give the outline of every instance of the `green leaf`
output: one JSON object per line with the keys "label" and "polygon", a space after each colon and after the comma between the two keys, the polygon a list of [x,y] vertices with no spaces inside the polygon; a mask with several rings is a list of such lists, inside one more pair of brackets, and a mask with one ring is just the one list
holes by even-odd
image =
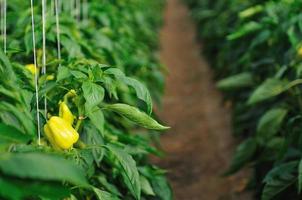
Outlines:
{"label": "green leaf", "polygon": [[103,175],[101,175],[97,177],[97,179],[102,186],[108,191],[113,194],[117,196],[122,196],[120,192],[119,191],[116,186],[108,182],[105,176]]}
{"label": "green leaf", "polygon": [[111,145],[112,146],[106,146],[106,147],[113,155],[116,158],[120,165],[121,174],[123,178],[124,182],[130,191],[131,193],[135,198],[135,199],[139,200],[141,196],[141,186],[140,179],[135,160],[133,159],[131,155],[128,154],[124,151],[123,150]]}
{"label": "green leaf", "polygon": [[250,73],[244,72],[246,73],[237,74],[226,78],[221,80],[217,83],[217,87],[222,90],[228,90],[242,88],[248,87],[253,85],[253,78],[251,73]]}
{"label": "green leaf", "polygon": [[86,180],[84,172],[77,166],[73,162],[60,157],[48,154],[38,153],[2,153],[0,156],[0,171],[7,175],[22,178],[26,178],[43,180],[56,181],[66,181],[76,185],[83,186],[87,186],[88,184]]}
{"label": "green leaf", "polygon": [[24,196],[23,189],[22,189],[18,186],[11,183],[7,181],[6,181],[0,177],[0,195],[1,197],[5,197],[6,199],[17,200],[22,200]]}
{"label": "green leaf", "polygon": [[167,181],[165,177],[166,176],[158,175],[154,176],[156,177],[152,177],[151,183],[153,187],[154,191],[158,197],[163,200],[172,200],[173,198],[172,192],[168,182]]}
{"label": "green leaf", "polygon": [[88,112],[88,117],[89,117],[93,125],[99,130],[101,134],[104,134],[104,125],[105,121],[103,113],[101,109],[99,108],[97,108],[97,109],[89,113]]}
{"label": "green leaf", "polygon": [[[36,131],[36,128],[34,124],[34,119],[33,121],[32,117],[29,112],[21,111],[15,106],[4,101],[0,102],[0,111],[7,111],[15,116],[18,120],[20,124],[22,124],[23,127],[26,133],[30,135],[35,135]],[[15,128],[20,128],[18,127],[17,127]]]}
{"label": "green leaf", "polygon": [[229,40],[233,40],[238,39],[245,36],[262,28],[262,24],[259,23],[254,21],[249,21],[251,22],[248,22],[240,27],[239,30],[236,31],[227,36],[228,41]]}
{"label": "green leaf", "polygon": [[147,195],[154,196],[155,196],[155,194],[152,188],[150,183],[147,178],[143,177],[145,176],[140,176],[141,188],[143,193]]}
{"label": "green leaf", "polygon": [[278,79],[274,79],[270,78],[263,83],[253,92],[248,101],[248,104],[254,104],[265,100],[271,98],[280,94],[286,89],[287,83],[287,82]]}
{"label": "green leaf", "polygon": [[160,124],[148,115],[146,113],[142,112],[138,109],[132,106],[125,104],[110,104],[112,105],[107,105],[105,108],[115,112],[127,118],[133,122],[139,125],[148,129],[161,130],[165,130],[170,128]]}
{"label": "green leaf", "polygon": [[250,7],[242,11],[238,14],[241,19],[248,18],[255,15],[256,14],[263,11],[264,7],[261,5],[256,5],[251,7]]}
{"label": "green leaf", "polygon": [[50,199],[62,199],[69,196],[70,192],[68,188],[62,185],[61,183],[47,182],[34,181],[17,179],[11,180],[13,179],[8,179],[0,178],[0,196],[15,200],[27,199],[27,197],[37,197],[37,196]]}
{"label": "green leaf", "polygon": [[135,79],[127,77],[125,80],[125,83],[135,89],[137,97],[141,100],[145,102],[147,106],[148,115],[149,114],[151,114],[153,108],[152,107],[152,101],[151,96],[148,90],[145,85],[142,84],[142,83]]}
{"label": "green leaf", "polygon": [[93,188],[93,192],[94,191],[96,195],[98,200],[118,200],[120,199],[116,196],[112,195],[112,194],[105,191],[103,191],[97,188]]}
{"label": "green leaf", "polygon": [[299,195],[301,193],[302,189],[302,158],[299,163],[298,170],[298,189]]}
{"label": "green leaf", "polygon": [[257,149],[257,143],[255,139],[251,138],[249,138],[240,144],[237,148],[235,152],[235,154],[232,160],[231,164],[225,175],[229,175],[235,173],[243,167],[247,162],[251,160],[255,153]]}
{"label": "green leaf", "polygon": [[56,81],[58,82],[67,78],[71,76],[71,72],[70,71],[67,67],[61,66],[58,68],[57,80]]}
{"label": "green leaf", "polygon": [[85,100],[86,100],[85,107],[87,113],[91,112],[92,108],[96,107],[97,105],[101,103],[104,98],[104,94],[105,94],[104,88],[94,83],[88,81],[83,83],[82,88]]}
{"label": "green leaf", "polygon": [[275,196],[296,182],[297,178],[295,174],[295,173],[297,169],[298,162],[294,161],[290,161],[292,162],[285,163],[273,168],[266,176],[263,181],[265,184],[264,188],[262,193],[261,200],[270,200],[274,199]]}
{"label": "green leaf", "polygon": [[87,75],[80,71],[75,70],[71,70],[70,73],[77,79],[87,79],[88,78]]}
{"label": "green leaf", "polygon": [[137,97],[141,100],[145,102],[147,106],[147,110],[149,114],[152,112],[152,100],[149,91],[146,86],[139,81],[135,79],[128,77],[126,77],[124,73],[120,70],[116,68],[111,68],[107,70],[106,69],[105,73],[114,75],[117,79],[123,82],[127,85],[132,87],[136,92]]}
{"label": "green leaf", "polygon": [[257,129],[257,136],[265,140],[270,138],[276,134],[279,130],[285,117],[286,116],[288,111],[286,109],[280,108],[273,108],[265,113],[261,118],[258,124]]}
{"label": "green leaf", "polygon": [[29,142],[32,138],[32,136],[30,135],[26,135],[24,134],[14,127],[1,123],[0,124],[0,143],[4,142],[9,143],[25,143]]}

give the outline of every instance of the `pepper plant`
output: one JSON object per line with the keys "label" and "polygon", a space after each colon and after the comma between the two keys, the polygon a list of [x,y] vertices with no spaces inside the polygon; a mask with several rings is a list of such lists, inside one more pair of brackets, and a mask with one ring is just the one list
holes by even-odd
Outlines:
{"label": "pepper plant", "polygon": [[254,173],[249,186],[256,189],[255,198],[264,200],[275,199],[300,199],[302,186],[301,137],[301,48],[302,30],[301,1],[291,0],[283,0],[277,1],[269,0],[261,1],[257,0],[243,1],[238,0],[216,1],[209,1],[187,0],[188,4],[192,9],[192,15],[198,24],[200,37],[205,43],[204,53],[212,60],[212,65],[216,72],[216,78],[220,80],[216,86],[226,93],[226,99],[232,100],[234,133],[243,140],[236,151],[230,167],[226,174],[232,174],[247,166],[252,167]]}
{"label": "pepper plant", "polygon": [[[160,0],[153,1],[131,0],[124,1],[88,0],[88,17],[79,20],[71,14],[70,1],[62,1],[63,9],[60,13],[60,34],[61,60],[58,59],[56,18],[51,9],[51,1],[47,6],[46,40],[47,74],[40,74],[42,63],[42,42],[41,1],[34,3],[34,18],[36,27],[37,69],[33,63],[33,47],[30,1],[9,0],[7,7],[7,53],[0,51],[0,164],[0,199],[43,199],[97,199],[101,200],[134,199],[172,199],[170,188],[165,178],[165,171],[149,163],[147,158],[150,154],[161,156],[162,152],[152,145],[159,132],[167,129],[152,112],[153,108],[152,97],[159,105],[163,86],[163,68],[158,61],[156,53],[158,45],[157,36],[161,21],[161,12],[164,2]],[[38,113],[35,89],[35,73],[39,73],[39,80]],[[38,138],[37,113],[40,117],[41,138]],[[45,108],[44,97],[47,103]]]}

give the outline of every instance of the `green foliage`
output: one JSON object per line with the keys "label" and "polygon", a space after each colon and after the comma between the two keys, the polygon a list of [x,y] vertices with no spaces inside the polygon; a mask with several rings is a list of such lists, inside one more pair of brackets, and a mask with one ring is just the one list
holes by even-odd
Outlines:
{"label": "green foliage", "polygon": [[[160,151],[153,147],[153,138],[159,135],[158,131],[169,128],[158,123],[153,117],[153,103],[159,104],[164,84],[163,73],[164,69],[158,61],[156,52],[158,48],[158,30],[161,24],[163,0],[150,1],[146,0],[93,0],[89,0],[87,18],[81,12],[80,21],[70,4],[71,0],[61,0],[62,8],[60,14],[61,60],[58,60],[56,22],[55,16],[51,9],[52,2],[48,0],[46,31],[46,75],[39,73],[39,99],[36,103],[35,76],[24,66],[33,63],[33,46],[30,9],[30,1],[9,0],[7,7],[7,54],[0,50],[0,174],[0,199],[20,200],[25,199],[63,199],[74,200],[87,199],[116,200],[120,199],[137,200],[157,199],[168,200],[172,199],[171,190],[165,178],[165,171],[149,164],[148,160],[149,154],[161,155]],[[45,136],[43,128],[49,117],[58,115],[60,101],[65,101],[75,117],[75,122],[72,126],[79,132],[80,139],[72,148],[64,151],[53,148]],[[34,1],[34,11],[38,72],[42,67],[42,46],[41,1]],[[38,137],[37,115],[40,116],[41,141]],[[44,108],[44,97],[47,102],[47,114]],[[41,110],[37,111],[37,104]]]}
{"label": "green foliage", "polygon": [[296,164],[301,160],[302,150],[301,122],[302,100],[301,86],[302,36],[301,16],[302,2],[297,0],[282,0],[278,1],[270,0],[251,0],[247,1],[235,0],[220,1],[216,0],[207,1],[197,0],[185,0],[188,4],[192,11],[192,15],[198,26],[199,36],[204,42],[204,53],[209,59],[215,72],[216,77],[219,81],[217,86],[225,92],[227,98],[232,100],[233,110],[233,124],[236,135],[240,136],[243,141],[238,147],[228,173],[235,173],[244,166],[253,166],[255,172],[253,180],[257,190],[255,198],[264,200],[273,199],[302,199],[300,194],[301,188],[301,167]]}

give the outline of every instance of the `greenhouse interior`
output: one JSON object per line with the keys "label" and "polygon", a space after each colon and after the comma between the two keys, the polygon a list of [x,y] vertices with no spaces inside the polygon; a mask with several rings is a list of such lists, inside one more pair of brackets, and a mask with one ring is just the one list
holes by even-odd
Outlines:
{"label": "greenhouse interior", "polygon": [[302,0],[64,0],[0,0],[0,200],[302,200]]}

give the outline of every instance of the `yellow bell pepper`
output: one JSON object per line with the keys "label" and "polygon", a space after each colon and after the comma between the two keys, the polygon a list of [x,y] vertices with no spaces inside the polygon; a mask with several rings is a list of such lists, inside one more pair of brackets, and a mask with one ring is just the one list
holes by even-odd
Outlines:
{"label": "yellow bell pepper", "polygon": [[63,118],[63,119],[71,125],[72,125],[74,121],[74,117],[75,118],[65,102],[60,102],[59,111],[59,117]]}
{"label": "yellow bell pepper", "polygon": [[39,68],[38,67],[36,68],[34,64],[29,64],[25,65],[25,68],[28,70],[34,75],[36,74],[36,71],[39,75]]}
{"label": "yellow bell pepper", "polygon": [[53,147],[57,149],[61,149],[65,150],[66,149],[70,149],[73,145],[73,144],[77,142],[79,138],[79,135],[77,131],[65,120],[60,117],[56,116],[52,116],[49,120],[44,126],[44,132],[49,141],[52,145]]}
{"label": "yellow bell pepper", "polygon": [[47,75],[46,78],[46,80],[50,81],[55,79],[54,75]]}
{"label": "yellow bell pepper", "polygon": [[301,46],[298,50],[297,54],[301,57],[302,57],[302,48]]}

